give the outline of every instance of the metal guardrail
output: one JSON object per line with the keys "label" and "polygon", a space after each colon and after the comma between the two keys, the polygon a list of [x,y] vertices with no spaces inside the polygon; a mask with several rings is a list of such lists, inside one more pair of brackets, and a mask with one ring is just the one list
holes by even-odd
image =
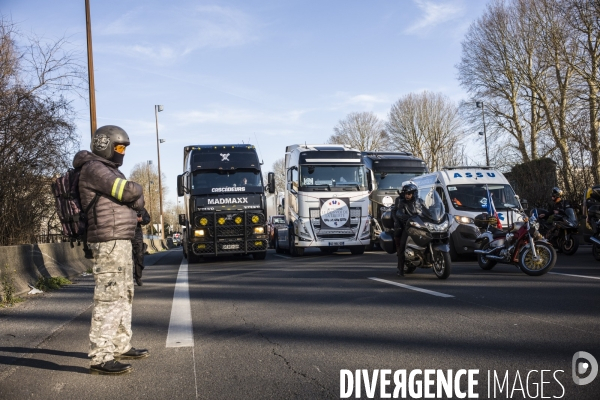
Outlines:
{"label": "metal guardrail", "polygon": [[70,242],[71,240],[70,238],[65,236],[61,234],[44,234],[40,235],[36,235],[35,238],[35,243],[41,244],[42,243],[57,243]]}

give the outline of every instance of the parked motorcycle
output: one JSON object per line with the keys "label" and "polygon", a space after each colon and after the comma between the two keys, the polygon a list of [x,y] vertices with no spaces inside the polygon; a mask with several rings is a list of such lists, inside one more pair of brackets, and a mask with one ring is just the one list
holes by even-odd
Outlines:
{"label": "parked motorcycle", "polygon": [[[537,220],[540,224],[540,233],[558,250],[559,250],[566,255],[572,255],[578,250],[579,242],[575,236],[578,232],[579,224],[573,208],[565,208],[565,215],[555,214],[551,222],[547,222],[541,219]],[[542,209],[533,209],[532,212],[537,218],[537,215],[542,214],[549,215],[549,211]]]}
{"label": "parked motorcycle", "polygon": [[[409,229],[405,253],[405,273],[411,273],[417,268],[432,268],[436,276],[440,279],[447,279],[451,272],[451,265],[448,229],[450,224],[441,199],[433,187],[424,198],[424,204],[418,215],[412,216],[407,220],[405,229]],[[379,235],[380,247],[390,254],[396,253],[393,235],[393,223],[391,212],[387,211],[382,216],[382,224],[386,230]]]}
{"label": "parked motorcycle", "polygon": [[512,223],[509,233],[496,228],[494,222],[495,218],[485,213],[475,216],[475,225],[481,229],[482,233],[475,241],[480,247],[476,251],[479,266],[485,270],[491,270],[498,262],[515,265],[524,273],[531,276],[540,276],[550,271],[555,265],[557,257],[556,250],[538,231],[539,227],[534,211],[529,219],[521,210],[514,208],[515,212],[521,214],[522,220]]}
{"label": "parked motorcycle", "polygon": [[600,261],[600,205],[594,205],[587,210],[588,216],[588,220],[591,226],[592,230],[592,234],[589,239],[592,244],[592,253],[594,257],[597,261]]}

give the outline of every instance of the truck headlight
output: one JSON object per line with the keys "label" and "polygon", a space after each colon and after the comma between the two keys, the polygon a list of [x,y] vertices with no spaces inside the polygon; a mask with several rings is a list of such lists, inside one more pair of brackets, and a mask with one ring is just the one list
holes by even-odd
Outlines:
{"label": "truck headlight", "polygon": [[198,230],[195,230],[194,232],[194,236],[197,237],[203,237],[205,234],[204,230],[202,229]]}
{"label": "truck headlight", "polygon": [[262,227],[254,227],[254,233],[257,234],[263,234],[264,232],[264,227],[260,226]]}

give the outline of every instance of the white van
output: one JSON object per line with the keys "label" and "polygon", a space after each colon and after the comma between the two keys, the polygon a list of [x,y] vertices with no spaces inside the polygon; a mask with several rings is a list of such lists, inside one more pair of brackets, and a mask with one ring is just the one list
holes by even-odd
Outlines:
{"label": "white van", "polygon": [[491,193],[499,219],[504,228],[513,223],[522,219],[520,215],[509,210],[516,208],[521,208],[520,202],[509,183],[502,173],[490,167],[472,166],[458,166],[456,167],[445,167],[438,171],[410,179],[418,186],[420,197],[424,196],[433,185],[443,201],[447,212],[451,216],[450,239],[451,256],[454,260],[459,254],[472,254],[475,248],[475,240],[480,233],[474,222],[474,216],[487,211],[487,189]]}

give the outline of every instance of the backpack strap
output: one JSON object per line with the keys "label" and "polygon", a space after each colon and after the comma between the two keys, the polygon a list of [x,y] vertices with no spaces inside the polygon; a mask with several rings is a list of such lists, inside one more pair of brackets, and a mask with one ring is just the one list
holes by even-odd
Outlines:
{"label": "backpack strap", "polygon": [[94,208],[94,221],[95,225],[97,225],[96,206],[98,201],[101,196],[99,193],[96,193],[94,197],[90,203],[88,205],[85,210],[85,214],[87,218],[89,212],[92,207]]}

